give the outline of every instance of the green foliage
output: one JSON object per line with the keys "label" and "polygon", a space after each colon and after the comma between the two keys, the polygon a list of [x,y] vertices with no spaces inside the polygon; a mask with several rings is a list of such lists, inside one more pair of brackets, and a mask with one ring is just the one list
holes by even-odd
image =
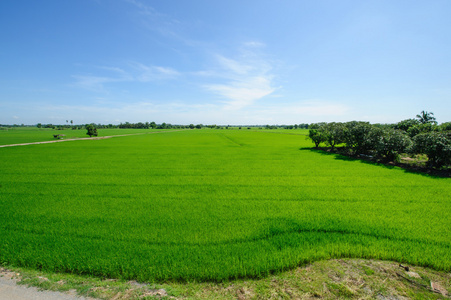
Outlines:
{"label": "green foliage", "polygon": [[408,151],[412,145],[412,141],[407,134],[400,130],[390,129],[385,129],[387,130],[382,130],[376,133],[374,138],[375,142],[375,149],[377,156],[385,158],[390,161],[399,159],[399,154],[404,153]]}
{"label": "green foliage", "polygon": [[439,168],[450,164],[447,144],[450,139],[449,129],[451,128],[451,122],[445,123],[438,126],[432,113],[423,112],[418,116],[420,121],[413,119],[404,120],[394,125],[371,124],[367,122],[361,122],[355,121],[344,123],[321,123],[311,124],[310,127],[308,138],[314,142],[317,149],[320,143],[324,143],[333,150],[337,144],[344,144],[348,150],[347,154],[355,154],[374,155],[379,158],[385,159],[390,161],[394,160],[398,160],[401,153],[409,152],[413,154],[427,154],[429,166]]}
{"label": "green foliage", "polygon": [[96,129],[95,125],[91,124],[88,124],[86,125],[87,133],[85,133],[91,137],[94,136],[98,136],[97,127]]}
{"label": "green foliage", "polygon": [[428,155],[428,164],[434,167],[441,167],[451,163],[451,141],[449,133],[439,132],[429,132],[420,134],[414,137],[414,147],[413,151],[416,153],[422,153]]}
{"label": "green foliage", "polygon": [[345,136],[345,142],[348,148],[352,149],[355,153],[360,154],[367,154],[369,150],[373,149],[373,145],[370,136],[372,128],[371,124],[368,122],[362,122],[352,121],[346,123],[347,132]]}
{"label": "green foliage", "polygon": [[311,124],[309,127],[309,133],[308,138],[310,138],[315,145],[316,148],[318,148],[320,143],[326,142],[327,138],[328,137],[324,134],[324,130],[321,129],[324,124],[325,126],[325,123],[317,123],[315,124]]}
{"label": "green foliage", "polygon": [[0,261],[13,265],[53,271],[142,280],[220,280],[242,277],[258,277],[309,262],[334,257],[355,257],[394,260],[451,271],[451,221],[449,217],[451,188],[450,179],[407,173],[401,169],[375,165],[307,149],[312,143],[300,138],[308,132],[299,130],[290,135],[283,129],[270,131],[228,130],[187,130],[128,136],[93,141],[87,140],[16,147],[1,148],[0,197]]}
{"label": "green foliage", "polygon": [[407,131],[408,135],[413,138],[415,136],[419,134],[424,133],[435,131],[439,131],[440,128],[435,124],[431,123],[423,123],[410,127]]}
{"label": "green foliage", "polygon": [[440,124],[439,128],[441,132],[442,131],[451,131],[451,122],[448,122]]}
{"label": "green foliage", "polygon": [[331,122],[333,123],[328,123],[323,125],[320,129],[325,137],[325,143],[333,149],[337,145],[345,142],[346,140],[347,128],[343,123],[339,123]]}
{"label": "green foliage", "polygon": [[401,121],[394,125],[394,129],[397,129],[402,130],[406,132],[412,127],[420,124],[420,122],[416,119],[407,119],[402,121]]}
{"label": "green foliage", "polygon": [[434,118],[434,113],[425,111],[422,111],[421,113],[416,116],[421,124],[428,124],[426,123],[437,124],[435,116]]}

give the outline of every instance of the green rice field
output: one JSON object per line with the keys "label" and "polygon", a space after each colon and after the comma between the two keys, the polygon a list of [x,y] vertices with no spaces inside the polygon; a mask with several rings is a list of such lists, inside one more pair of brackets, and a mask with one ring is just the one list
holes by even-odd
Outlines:
{"label": "green rice field", "polygon": [[[69,139],[88,138],[87,131],[86,129],[74,130],[70,129],[58,130],[47,128],[23,127],[7,128],[3,127],[0,131],[0,145],[39,142],[56,140],[52,135],[61,134],[65,135],[64,139]],[[159,131],[155,129],[122,129],[113,128],[111,129],[102,129],[98,131],[98,137],[112,136],[128,134],[141,134]]]}
{"label": "green rice field", "polygon": [[[281,131],[259,130],[202,130],[167,131],[154,134],[133,135],[99,140],[87,140],[0,148],[0,264],[107,277],[140,280],[216,281],[244,277],[259,277],[317,260],[346,257],[382,259],[451,271],[451,179],[435,177],[316,151],[306,137],[306,130]],[[5,134],[0,131],[0,143],[6,143]]]}

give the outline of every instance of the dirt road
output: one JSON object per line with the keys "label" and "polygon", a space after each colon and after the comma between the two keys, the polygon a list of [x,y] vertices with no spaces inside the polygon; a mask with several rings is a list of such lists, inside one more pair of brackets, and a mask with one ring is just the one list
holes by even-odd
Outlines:
{"label": "dirt road", "polygon": [[93,298],[88,298],[76,296],[75,292],[70,292],[66,293],[50,291],[40,291],[35,287],[27,287],[22,285],[18,285],[17,281],[14,277],[14,273],[2,271],[0,275],[0,300],[93,300]]}

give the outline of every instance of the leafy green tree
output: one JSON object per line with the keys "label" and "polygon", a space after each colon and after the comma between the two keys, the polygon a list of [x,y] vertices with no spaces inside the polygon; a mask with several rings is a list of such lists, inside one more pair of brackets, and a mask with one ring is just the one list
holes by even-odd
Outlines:
{"label": "leafy green tree", "polygon": [[440,128],[435,124],[433,123],[420,123],[420,124],[410,127],[407,131],[410,137],[414,138],[413,137],[421,133],[425,133],[435,131],[439,131]]}
{"label": "leafy green tree", "polygon": [[353,121],[345,123],[346,128],[345,135],[344,139],[347,147],[351,149],[358,154],[367,154],[369,150],[373,149],[373,144],[370,139],[370,134],[372,127],[369,122],[364,122]]}
{"label": "leafy green tree", "polygon": [[421,123],[416,119],[408,119],[401,121],[394,125],[394,129],[399,129],[407,132],[409,129],[410,128],[414,126],[418,125]]}
{"label": "leafy green tree", "polygon": [[90,137],[94,136],[98,136],[97,128],[92,124],[88,124],[87,126],[86,124],[87,133]]}
{"label": "leafy green tree", "polygon": [[322,126],[325,126],[326,123],[314,123],[316,124],[311,124],[309,127],[309,133],[308,138],[310,138],[315,145],[315,148],[318,148],[320,143],[322,143],[326,141],[326,137],[324,133],[324,130],[321,129]]}
{"label": "leafy green tree", "polygon": [[441,167],[447,165],[451,163],[451,135],[447,132],[429,132],[416,135],[413,139],[414,143],[413,152],[416,153],[422,153],[428,155],[428,165],[434,167]]}
{"label": "leafy green tree", "polygon": [[342,123],[338,123],[332,122],[331,123],[327,123],[320,127],[320,129],[323,133],[325,140],[324,142],[332,148],[332,150],[334,149],[336,145],[340,144],[345,142],[346,130],[347,130],[346,126]]}
{"label": "leafy green tree", "polygon": [[412,145],[412,141],[408,135],[404,131],[393,129],[386,129],[382,130],[376,134],[376,129],[374,130],[372,140],[374,143],[374,149],[378,157],[384,158],[391,161],[391,160],[395,161],[399,159],[400,154],[408,151]]}
{"label": "leafy green tree", "polygon": [[451,131],[451,122],[445,122],[447,123],[443,123],[439,125],[440,132],[441,131]]}
{"label": "leafy green tree", "polygon": [[433,113],[432,112],[422,111],[421,113],[416,116],[421,124],[425,124],[430,123],[436,124],[437,123]]}

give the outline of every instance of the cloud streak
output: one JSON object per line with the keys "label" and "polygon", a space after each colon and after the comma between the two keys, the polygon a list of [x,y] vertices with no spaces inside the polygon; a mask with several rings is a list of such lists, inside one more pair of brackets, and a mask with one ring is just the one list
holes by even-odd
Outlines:
{"label": "cloud streak", "polygon": [[102,70],[108,73],[104,75],[71,75],[75,80],[74,86],[85,89],[98,92],[106,92],[106,85],[110,83],[131,82],[149,82],[167,80],[171,80],[176,78],[182,74],[174,69],[168,67],[140,64],[142,63],[130,63],[127,70],[115,67],[96,67],[97,71]]}
{"label": "cloud streak", "polygon": [[244,43],[244,49],[239,57],[234,59],[220,55],[215,55],[215,59],[217,66],[216,70],[212,71],[201,71],[197,74],[216,77],[219,82],[210,83],[203,86],[205,90],[212,92],[220,96],[223,100],[227,109],[234,110],[239,110],[253,104],[258,100],[273,93],[276,89],[273,83],[274,76],[270,73],[272,68],[271,64],[256,52],[253,52],[251,48],[259,47],[263,47],[263,44],[255,42]]}

